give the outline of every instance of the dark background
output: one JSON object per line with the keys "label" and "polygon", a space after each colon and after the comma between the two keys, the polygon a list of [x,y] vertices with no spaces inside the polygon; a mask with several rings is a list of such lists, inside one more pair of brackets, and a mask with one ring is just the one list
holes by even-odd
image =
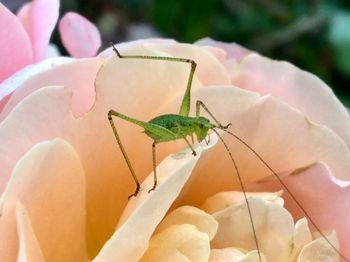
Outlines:
{"label": "dark background", "polygon": [[[101,32],[104,46],[110,41],[119,42],[141,38],[158,36],[174,38],[179,41],[192,42],[207,36],[219,40],[238,43],[272,58],[287,60],[301,68],[317,75],[333,88],[334,92],[338,95],[345,105],[350,106],[350,1],[343,0],[189,0],[79,0],[61,0],[61,16],[68,11],[74,11],[83,15],[96,24]],[[0,0],[15,13],[24,0]],[[53,42],[59,46],[63,54],[66,54],[60,43],[57,31],[54,32]]]}

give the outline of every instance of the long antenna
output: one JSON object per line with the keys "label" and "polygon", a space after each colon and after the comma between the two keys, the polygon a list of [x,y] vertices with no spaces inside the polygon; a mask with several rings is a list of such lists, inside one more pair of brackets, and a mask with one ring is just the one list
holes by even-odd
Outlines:
{"label": "long antenna", "polygon": [[250,206],[246,193],[246,192],[241,176],[239,172],[238,167],[235,161],[229,148],[223,139],[215,129],[212,129],[217,135],[225,147],[234,165],[234,167],[238,177],[240,185],[242,189],[247,207],[249,215],[249,218],[252,226],[252,230],[254,235],[254,239],[257,250],[258,251],[259,261],[262,262],[257,236],[254,224]]}
{"label": "long antenna", "polygon": [[320,229],[308,213],[303,207],[286,185],[283,181],[264,159],[250,146],[243,140],[239,137],[226,129],[220,128],[222,130],[227,133],[231,135],[240,142],[244,145],[255,154],[258,158],[273,174],[281,184],[295,202],[303,212],[311,223],[316,229],[320,234],[334,250],[341,258],[348,262],[350,262],[350,260],[343,255],[331,242]]}

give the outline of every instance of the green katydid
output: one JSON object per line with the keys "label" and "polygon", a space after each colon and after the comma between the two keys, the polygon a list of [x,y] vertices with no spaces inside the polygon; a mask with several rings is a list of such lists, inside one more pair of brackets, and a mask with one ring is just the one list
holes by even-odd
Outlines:
{"label": "green katydid", "polygon": [[[197,155],[195,151],[187,137],[190,136],[193,143],[193,135],[196,135],[198,142],[205,140],[208,135],[209,131],[215,132],[223,144],[231,159],[233,164],[241,186],[248,212],[252,228],[252,231],[260,262],[262,262],[258,241],[249,203],[244,185],[236,163],[229,148],[223,139],[217,131],[219,129],[232,136],[249,149],[270,171],[276,178],[303,212],[310,222],[328,243],[345,261],[350,262],[331,242],[320,229],[288,188],[283,181],[271,167],[255,150],[239,137],[227,130],[231,123],[224,125],[221,124],[202,101],[196,101],[196,116],[193,117],[189,116],[191,101],[191,91],[192,81],[196,67],[196,62],[190,59],[184,58],[156,56],[132,55],[121,55],[113,43],[111,43],[113,50],[120,59],[144,59],[169,61],[174,62],[187,63],[191,65],[191,69],[189,75],[186,88],[178,114],[165,114],[156,117],[147,122],[138,120],[113,110],[108,111],[108,118],[118,144],[136,185],[136,190],[129,198],[137,195],[140,189],[140,184],[129,159],[123,146],[112,117],[114,116],[144,128],[144,133],[153,140],[152,149],[154,183],[152,188],[148,192],[155,190],[157,185],[156,158],[156,145],[160,143],[183,139],[192,151],[192,155]],[[216,123],[211,123],[209,119],[199,115],[202,107],[214,121]]]}

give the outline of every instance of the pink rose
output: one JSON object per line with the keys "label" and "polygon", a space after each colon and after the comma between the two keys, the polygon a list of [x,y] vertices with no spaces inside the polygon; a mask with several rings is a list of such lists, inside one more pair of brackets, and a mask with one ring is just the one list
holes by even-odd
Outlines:
{"label": "pink rose", "polygon": [[[3,261],[13,261],[17,258],[32,261],[149,261],[169,257],[180,258],[187,257],[197,261],[221,261],[222,257],[242,259],[258,259],[247,218],[237,211],[245,209],[241,194],[231,190],[240,190],[233,167],[224,148],[215,144],[215,135],[209,146],[197,146],[198,156],[194,157],[189,152],[168,156],[185,146],[181,141],[165,143],[158,146],[157,157],[161,163],[158,168],[161,183],[153,193],[147,193],[152,183],[152,175],[145,179],[139,196],[128,201],[127,196],[134,191],[134,185],[107,120],[107,112],[112,109],[141,120],[148,120],[157,115],[178,111],[189,73],[189,65],[162,61],[119,59],[109,48],[96,57],[79,59],[52,58],[50,69],[43,62],[21,70],[1,84],[0,90],[14,90],[0,114],[0,167],[1,215],[0,220],[0,253]],[[347,201],[350,160],[347,128],[350,121],[346,111],[325,84],[315,77],[284,62],[275,62],[233,45],[223,46],[219,43],[205,42],[203,47],[166,40],[154,39],[121,44],[117,47],[124,54],[164,55],[194,59],[198,65],[192,87],[192,100],[201,99],[222,123],[232,123],[231,131],[246,141],[279,173],[286,175],[285,181],[320,227],[326,230],[336,230],[342,253],[349,258]],[[308,257],[319,249],[332,259],[337,256],[322,239],[313,239],[305,220],[300,220],[295,224],[290,214],[282,206],[281,192],[267,194],[253,194],[250,201],[256,216],[261,218],[263,214],[270,214],[257,226],[262,255],[270,261]],[[268,169],[245,147],[229,135],[223,136],[237,161],[240,172],[252,190],[265,191],[276,186]],[[152,171],[151,142],[136,126],[116,119],[118,129],[138,177],[142,180]],[[245,224],[236,233],[244,238],[235,238],[228,234],[236,224],[226,223],[228,217]],[[302,216],[285,193],[287,207],[296,219]],[[329,237],[337,246],[335,234],[330,232]],[[196,248],[188,248],[180,243],[192,243]],[[84,42],[82,49],[87,48],[88,42]],[[286,249],[293,244],[294,250]],[[158,248],[164,244],[166,249]]]}

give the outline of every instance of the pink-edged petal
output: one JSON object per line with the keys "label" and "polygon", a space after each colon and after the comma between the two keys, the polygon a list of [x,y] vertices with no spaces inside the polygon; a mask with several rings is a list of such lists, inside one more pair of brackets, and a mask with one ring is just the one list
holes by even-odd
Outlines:
{"label": "pink-edged petal", "polygon": [[28,12],[30,13],[30,17],[27,17],[28,25],[27,29],[29,34],[32,45],[34,57],[34,61],[40,61],[46,57],[47,50],[50,38],[58,19],[60,5],[59,0],[33,0],[30,6],[30,10]]}
{"label": "pink-edged petal", "polygon": [[0,121],[6,117],[18,103],[19,103],[27,96],[38,89],[46,86],[55,85],[62,85],[66,86],[68,90],[72,90],[73,88],[77,91],[73,93],[72,111],[74,115],[78,117],[84,114],[91,109],[95,99],[94,83],[97,72],[101,66],[103,61],[102,59],[94,59],[88,58],[73,61],[71,60],[60,62],[53,66],[44,67],[42,72],[31,75],[27,78],[23,77],[23,81],[18,81],[18,87],[9,100],[0,116]]}
{"label": "pink-edged petal", "polygon": [[94,56],[101,45],[101,37],[99,31],[96,26],[84,17],[76,13],[72,12],[68,12],[59,22],[59,30],[62,41],[66,49],[67,49],[71,56],[79,58],[86,57],[90,57]]}
{"label": "pink-edged petal", "polygon": [[1,82],[8,77],[20,69],[33,62],[33,54],[30,40],[25,30],[20,22],[15,15],[10,12],[4,5],[0,3],[0,23],[1,27],[0,34],[0,55],[1,59],[0,64],[0,82]]}
{"label": "pink-edged petal", "polygon": [[204,38],[195,42],[196,45],[203,46],[211,46],[220,48],[226,51],[226,57],[227,59],[231,59],[233,58],[238,61],[242,60],[245,57],[250,54],[254,53],[254,52],[235,43],[227,43],[219,41],[214,40],[210,38]]}
{"label": "pink-edged petal", "polygon": [[5,107],[7,103],[10,99],[10,95],[6,96],[4,98],[0,99],[0,116],[1,114],[1,113]]}
{"label": "pink-edged petal", "polygon": [[19,262],[44,262],[45,260],[40,247],[31,223],[28,212],[19,200],[16,206],[16,215],[17,227],[19,243],[19,248],[17,260]]}
{"label": "pink-edged petal", "polygon": [[[42,72],[63,64],[71,63],[73,60],[72,58],[64,57],[59,57],[57,58],[47,59],[39,63],[30,65],[20,70],[4,81],[0,85],[0,100],[1,100],[8,96],[30,78]],[[3,118],[0,114],[0,123]]]}
{"label": "pink-edged petal", "polygon": [[86,218],[85,201],[85,182],[84,171],[79,158],[72,146],[62,139],[55,139],[50,141],[45,141],[35,145],[18,161],[14,169],[9,183],[0,200],[1,211],[2,215],[0,221],[0,251],[3,261],[14,261],[17,256],[19,242],[16,227],[16,207],[19,200],[23,205],[28,213],[36,238],[46,261],[87,261],[86,249],[85,222]]}
{"label": "pink-edged petal", "polygon": [[284,101],[301,112],[312,121],[328,126],[333,130],[350,145],[350,118],[345,108],[327,85],[314,75],[301,70],[290,63],[279,61],[274,61],[258,55],[254,54],[245,58],[232,72],[232,83],[237,86],[242,88],[262,94],[270,94]]}
{"label": "pink-edged petal", "polygon": [[[183,151],[176,155],[167,157],[157,168],[157,172],[160,182],[156,190],[149,194],[148,191],[153,186],[153,174],[150,174],[141,185],[142,190],[136,198],[131,199],[126,207],[119,223],[120,225],[114,234],[106,243],[100,252],[93,261],[95,262],[106,261],[138,261],[142,256],[148,247],[148,243],[156,227],[163,218],[170,207],[180,192],[184,184],[189,177],[203,150],[206,150],[216,144],[217,140],[214,137],[211,145],[202,148],[196,147],[197,157],[193,156],[190,150]],[[207,237],[209,242],[209,236],[204,233]]]}
{"label": "pink-edged petal", "polygon": [[[331,173],[327,167],[323,164],[318,163],[299,173],[284,178],[284,181],[290,190],[315,222],[320,229],[327,231],[335,229],[339,240],[341,251],[346,257],[350,258],[350,238],[349,215],[350,203],[349,199],[350,195],[350,186],[342,188],[332,182]],[[300,218],[306,216],[286,192],[284,196],[286,203],[286,208],[292,213],[295,218]],[[274,190],[282,188],[277,181],[272,181],[249,186],[249,190],[259,191],[262,190]]]}

